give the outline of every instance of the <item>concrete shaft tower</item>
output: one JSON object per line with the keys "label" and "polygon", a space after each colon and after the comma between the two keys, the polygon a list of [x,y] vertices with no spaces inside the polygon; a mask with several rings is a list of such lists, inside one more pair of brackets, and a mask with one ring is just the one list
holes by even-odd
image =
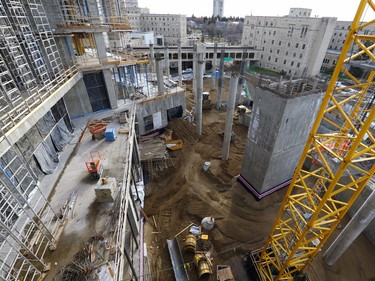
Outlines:
{"label": "concrete shaft tower", "polygon": [[213,16],[219,16],[220,18],[223,17],[224,11],[224,0],[214,0],[213,3]]}
{"label": "concrete shaft tower", "polygon": [[[254,103],[249,128],[241,173],[238,179],[258,200],[266,196],[275,191],[288,185],[301,154],[311,128],[314,117],[320,103],[322,94],[315,90],[305,91],[308,87],[303,80],[298,80],[294,82],[288,82],[284,85],[277,85],[278,89],[271,89],[262,85],[252,90],[251,93]],[[301,89],[303,93],[299,92],[297,88]]]}

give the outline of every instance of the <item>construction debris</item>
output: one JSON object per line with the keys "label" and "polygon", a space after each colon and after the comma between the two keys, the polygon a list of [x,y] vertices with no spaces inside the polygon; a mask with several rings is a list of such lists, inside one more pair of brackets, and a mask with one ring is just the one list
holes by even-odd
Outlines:
{"label": "construction debris", "polygon": [[78,281],[95,280],[97,272],[96,274],[95,270],[105,264],[106,262],[100,254],[98,253],[96,248],[103,243],[104,238],[101,236],[95,236],[90,239],[86,244],[84,248],[74,256],[74,261],[71,262],[61,270],[59,274],[56,278],[57,281]]}

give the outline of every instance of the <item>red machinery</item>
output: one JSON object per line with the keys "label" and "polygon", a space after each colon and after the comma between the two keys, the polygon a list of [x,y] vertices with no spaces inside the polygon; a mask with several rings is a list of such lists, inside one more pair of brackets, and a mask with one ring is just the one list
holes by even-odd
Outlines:
{"label": "red machinery", "polygon": [[90,173],[93,178],[100,178],[101,175],[103,171],[103,164],[102,166],[100,155],[98,151],[92,151],[94,152],[90,152],[90,159],[85,162],[86,164],[87,171]]}
{"label": "red machinery", "polygon": [[102,120],[93,120],[95,121],[90,121],[88,125],[87,126],[89,130],[92,135],[92,140],[104,138],[104,133],[106,129],[107,124]]}

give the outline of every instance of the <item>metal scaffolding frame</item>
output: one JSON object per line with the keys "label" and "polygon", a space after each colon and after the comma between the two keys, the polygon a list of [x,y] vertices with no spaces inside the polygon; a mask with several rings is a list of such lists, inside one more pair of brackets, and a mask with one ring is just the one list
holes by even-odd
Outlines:
{"label": "metal scaffolding frame", "polygon": [[55,238],[61,224],[47,199],[38,187],[38,181],[30,168],[23,158],[14,150],[10,148],[0,156],[0,269],[0,280],[37,280],[42,274],[47,265],[43,259],[48,249],[54,249],[56,246]]}
{"label": "metal scaffolding frame", "polygon": [[35,36],[37,40],[39,47],[43,54],[51,79],[61,79],[65,76],[65,72],[63,66],[53,34],[43,5],[41,0],[24,0],[24,4],[34,31]]}
{"label": "metal scaffolding frame", "polygon": [[[31,67],[25,56],[25,55],[17,38],[15,31],[7,15],[4,7],[2,2],[0,2],[0,13],[1,23],[0,34],[1,32],[0,41],[0,50],[4,60],[11,72],[14,81],[17,81],[17,86],[22,90],[31,91],[37,87],[37,83],[31,69]],[[14,104],[14,101],[11,102]]]}
{"label": "metal scaffolding frame", "polygon": [[6,11],[9,19],[17,35],[17,38],[19,43],[23,49],[27,59],[32,66],[31,70],[32,70],[35,77],[39,83],[45,84],[50,82],[50,78],[47,71],[46,64],[33,33],[29,20],[24,7],[20,0],[1,0]]}

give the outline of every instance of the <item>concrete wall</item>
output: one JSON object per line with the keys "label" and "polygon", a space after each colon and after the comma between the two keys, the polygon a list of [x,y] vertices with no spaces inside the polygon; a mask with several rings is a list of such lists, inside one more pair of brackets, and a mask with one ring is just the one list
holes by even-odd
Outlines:
{"label": "concrete wall", "polygon": [[295,97],[287,99],[278,95],[256,87],[253,92],[254,104],[247,138],[241,175],[260,194],[265,192],[291,179],[293,173],[301,154],[309,133],[317,110],[321,100],[322,94],[313,94],[306,96]]}
{"label": "concrete wall", "polygon": [[81,78],[72,88],[71,90],[67,92],[64,98],[69,114],[72,118],[86,114],[92,112],[92,108],[83,79]]}
{"label": "concrete wall", "polygon": [[[351,217],[353,217],[358,210],[363,204],[375,187],[373,182],[370,181],[349,210],[347,214]],[[371,243],[375,245],[375,220],[373,220],[367,227],[364,231],[364,233],[371,242]],[[349,197],[352,194],[346,193],[341,193],[339,199],[342,200],[348,201]],[[345,179],[342,181],[345,182]]]}
{"label": "concrete wall", "polygon": [[[184,91],[176,94],[170,94],[147,101],[138,103],[136,117],[138,125],[139,133],[141,136],[157,129],[166,127],[168,125],[168,121],[167,110],[178,106],[182,106],[183,112],[183,117],[186,113],[186,99]],[[157,120],[160,116],[161,118],[160,126],[156,126],[151,130],[145,131],[144,117],[153,115]],[[155,126],[155,120],[154,123]]]}

